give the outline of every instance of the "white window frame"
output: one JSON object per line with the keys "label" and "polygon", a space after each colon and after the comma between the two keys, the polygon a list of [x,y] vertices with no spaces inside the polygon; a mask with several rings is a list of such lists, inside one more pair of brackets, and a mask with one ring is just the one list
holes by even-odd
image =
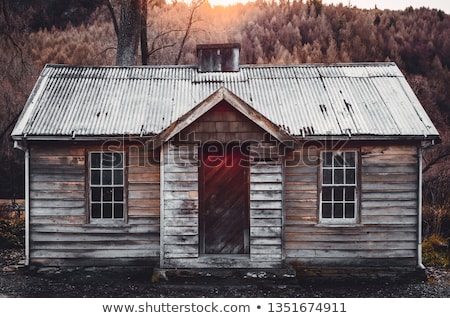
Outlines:
{"label": "white window frame", "polygon": [[[319,209],[319,224],[342,225],[351,225],[359,223],[359,151],[354,149],[347,149],[338,151],[328,150],[323,150],[320,154],[321,161],[320,168],[320,179],[319,184],[320,188]],[[335,156],[345,156],[345,153],[354,153],[354,165],[347,166],[346,162],[343,166],[335,166]],[[353,217],[349,218],[346,217],[346,204],[353,204],[354,206]],[[342,204],[342,217],[334,217],[335,213],[335,203]],[[343,178],[342,183],[336,182],[335,177],[335,170],[342,170]],[[331,204],[331,217],[324,217],[324,204]],[[325,153],[331,153],[332,155],[331,166],[325,166]],[[325,170],[330,171],[331,179],[331,183],[324,183],[324,176]],[[354,170],[353,183],[347,181],[346,171]],[[324,188],[331,188],[331,199],[324,200]],[[335,189],[338,189],[342,187],[342,199],[335,200],[334,196],[336,193]],[[348,188],[353,188],[353,199],[346,199],[346,192]]]}
{"label": "white window frame", "polygon": [[[125,176],[126,178],[125,167],[126,169],[125,161],[126,159],[124,151],[90,151],[88,154],[88,167],[89,181],[88,196],[89,200],[88,205],[88,219],[90,224],[122,224],[126,223],[127,217],[126,190],[126,183]],[[122,161],[119,167],[115,166],[107,167],[102,165],[103,155],[108,154],[113,155],[118,152],[122,157]],[[103,201],[103,192],[105,188],[112,188],[111,201]],[[100,204],[101,208],[101,216],[97,218],[93,218],[93,204]],[[111,171],[111,184],[103,184],[103,171]],[[122,204],[122,217],[115,217],[114,208],[114,204]],[[111,217],[104,217],[104,207],[106,203],[111,203]],[[100,155],[100,167],[93,167],[93,161],[92,159],[94,153]],[[100,183],[98,184],[93,183],[93,179],[92,175],[93,171],[100,171]],[[101,189],[100,200],[94,200],[92,188],[97,188]],[[114,188],[122,188],[122,200],[116,200]],[[119,171],[122,170],[121,178],[123,182],[115,184],[115,171]]]}

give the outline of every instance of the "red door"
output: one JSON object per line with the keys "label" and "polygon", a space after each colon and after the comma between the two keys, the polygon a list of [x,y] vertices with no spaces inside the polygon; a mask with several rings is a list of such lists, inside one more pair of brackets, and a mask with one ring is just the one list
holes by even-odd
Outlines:
{"label": "red door", "polygon": [[241,254],[249,252],[249,202],[248,161],[240,147],[236,145],[225,147],[219,144],[207,144],[202,147],[199,175],[200,203],[199,207],[200,253],[209,254]]}

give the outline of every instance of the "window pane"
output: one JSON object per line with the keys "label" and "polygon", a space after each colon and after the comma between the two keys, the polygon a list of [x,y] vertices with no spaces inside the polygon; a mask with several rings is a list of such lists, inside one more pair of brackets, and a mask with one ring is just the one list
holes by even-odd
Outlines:
{"label": "window pane", "polygon": [[100,185],[100,171],[98,170],[92,170],[91,173],[91,184],[96,185]]}
{"label": "window pane", "polygon": [[123,188],[121,187],[117,187],[119,188],[114,188],[114,201],[123,201]]}
{"label": "window pane", "polygon": [[112,183],[112,171],[110,170],[103,170],[102,175],[102,184],[105,185],[111,185]]}
{"label": "window pane", "polygon": [[346,177],[346,184],[355,184],[355,169],[346,169],[346,173],[345,171]]}
{"label": "window pane", "polygon": [[91,167],[94,168],[100,168],[100,153],[91,153]]}
{"label": "window pane", "polygon": [[341,203],[335,203],[334,206],[334,218],[343,218],[343,204]]}
{"label": "window pane", "polygon": [[119,203],[115,203],[117,204],[114,204],[114,218],[123,218],[123,204]]}
{"label": "window pane", "polygon": [[336,167],[340,167],[344,166],[344,159],[341,155],[337,155],[337,153],[334,157],[334,166]]}
{"label": "window pane", "polygon": [[332,170],[330,169],[324,169],[323,172],[323,184],[332,184]]}
{"label": "window pane", "polygon": [[117,170],[114,170],[114,184],[117,185],[122,185],[123,183],[123,170],[121,169]]}
{"label": "window pane", "polygon": [[348,201],[354,201],[355,199],[355,188],[351,187],[346,187],[345,190],[345,200]]}
{"label": "window pane", "polygon": [[114,166],[114,167],[118,168],[122,168],[124,166],[123,163],[123,154],[121,153],[113,153],[114,163],[113,162]]}
{"label": "window pane", "polygon": [[343,188],[338,187],[334,188],[334,201],[343,201],[343,196],[344,188]]}
{"label": "window pane", "polygon": [[325,201],[332,201],[332,188],[328,187],[323,187],[322,190],[322,200]]}
{"label": "window pane", "polygon": [[334,174],[334,184],[344,184],[344,170],[342,169],[335,169]]}
{"label": "window pane", "polygon": [[110,203],[105,203],[103,206],[103,218],[112,218],[112,204]]}
{"label": "window pane", "polygon": [[355,204],[353,203],[348,203],[346,204],[345,205],[345,218],[354,218],[355,216]]}
{"label": "window pane", "polygon": [[95,187],[96,188],[91,188],[91,191],[92,201],[101,201],[101,188]]}
{"label": "window pane", "polygon": [[97,203],[93,203],[95,204],[91,204],[91,208],[92,218],[101,218],[101,204]]}
{"label": "window pane", "polygon": [[109,168],[113,167],[114,163],[114,154],[112,153],[103,153],[102,156],[102,166],[105,168]]}
{"label": "window pane", "polygon": [[322,206],[322,218],[331,218],[332,216],[332,204],[330,203],[323,203]]}
{"label": "window pane", "polygon": [[347,167],[355,167],[355,153],[353,152],[347,152],[343,155],[345,155],[345,162]]}
{"label": "window pane", "polygon": [[113,188],[109,187],[105,187],[104,189],[103,187],[103,201],[109,202],[112,201],[112,192]]}
{"label": "window pane", "polygon": [[326,167],[331,167],[332,165],[332,160],[333,156],[332,152],[323,152],[323,166]]}

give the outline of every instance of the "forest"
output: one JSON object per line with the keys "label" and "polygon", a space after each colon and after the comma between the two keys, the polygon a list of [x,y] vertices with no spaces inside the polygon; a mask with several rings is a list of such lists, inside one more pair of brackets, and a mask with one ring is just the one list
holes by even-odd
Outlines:
{"label": "forest", "polygon": [[[321,0],[264,0],[224,7],[210,5],[207,0],[198,0],[191,3],[159,0],[142,0],[146,7],[144,34],[141,33],[141,47],[136,60],[136,64],[196,64],[195,47],[199,43],[237,42],[241,44],[240,64],[282,64],[393,61],[399,66],[440,132],[442,142],[424,152],[424,197],[426,204],[450,212],[450,128],[450,16],[441,10],[409,7],[399,11],[373,9],[365,10],[349,5],[324,5]],[[46,63],[77,65],[115,65],[118,46],[117,26],[124,0],[0,0],[0,198],[23,198],[23,153],[13,149],[10,133],[42,68]]]}

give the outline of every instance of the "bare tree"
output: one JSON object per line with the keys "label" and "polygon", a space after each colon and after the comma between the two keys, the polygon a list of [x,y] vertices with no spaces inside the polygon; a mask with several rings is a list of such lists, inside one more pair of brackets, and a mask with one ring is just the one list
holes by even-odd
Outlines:
{"label": "bare tree", "polygon": [[183,52],[184,46],[191,32],[192,28],[192,26],[196,23],[200,21],[199,19],[196,19],[196,13],[201,6],[207,1],[205,0],[193,0],[191,4],[191,8],[189,17],[185,31],[184,35],[181,42],[179,50],[177,56],[175,60],[175,65],[178,65],[180,61]]}

